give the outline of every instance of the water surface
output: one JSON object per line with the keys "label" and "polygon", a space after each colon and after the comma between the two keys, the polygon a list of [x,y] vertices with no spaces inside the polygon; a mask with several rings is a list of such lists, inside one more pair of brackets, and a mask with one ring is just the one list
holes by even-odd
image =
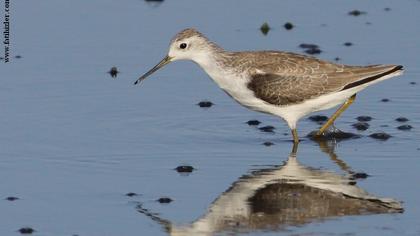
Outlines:
{"label": "water surface", "polygon": [[[165,1],[160,4],[136,0],[123,2],[111,1],[58,1],[42,0],[34,2],[15,1],[12,10],[12,53],[23,57],[8,64],[0,63],[1,80],[0,93],[0,197],[17,196],[17,201],[0,200],[0,235],[16,235],[19,228],[29,226],[36,230],[35,235],[168,235],[168,224],[174,229],[188,229],[212,216],[216,220],[224,220],[225,215],[210,211],[223,196],[233,196],[227,201],[237,201],[252,213],[241,215],[240,224],[219,224],[215,235],[326,235],[419,235],[419,200],[420,107],[418,27],[420,2],[415,0],[366,2],[304,1],[241,1],[240,7],[235,1]],[[333,152],[304,137],[319,126],[304,118],[298,125],[302,139],[295,160],[304,171],[335,177],[341,185],[343,181],[356,181],[356,185],[345,185],[363,193],[357,197],[314,187],[304,188],[301,182],[294,186],[278,176],[267,182],[259,183],[241,200],[235,187],[280,171],[290,164],[291,136],[285,123],[274,117],[249,111],[233,101],[213,83],[199,67],[190,62],[176,62],[159,71],[140,86],[131,86],[135,79],[166,55],[169,39],[181,29],[194,26],[225,48],[231,50],[251,50],[272,49],[302,52],[297,46],[301,43],[316,43],[324,51],[318,57],[329,60],[340,57],[342,63],[353,64],[397,63],[405,66],[406,72],[403,76],[382,82],[358,94],[356,101],[337,121],[336,126],[343,130],[358,133],[363,137],[337,143]],[[323,199],[332,196],[351,201],[352,211],[333,212],[306,214],[311,206],[297,200],[310,196],[307,191]],[[351,127],[359,114],[374,117],[367,131],[360,132]],[[276,126],[274,134],[262,132],[244,123],[251,119],[259,119],[263,124]],[[363,202],[367,195],[369,199],[393,198],[404,210],[391,211],[379,201]],[[398,131],[395,119],[401,116],[407,117],[414,128],[409,131]],[[189,175],[180,175],[173,169],[180,165],[192,165],[196,170]],[[380,130],[393,136],[387,141],[375,140],[367,136]],[[303,209],[301,218],[285,219],[282,212]],[[349,170],[370,174],[367,179],[349,180]],[[208,99],[216,105],[208,109],[200,109],[195,103]],[[107,72],[114,65],[122,72],[114,80]],[[258,28],[266,21],[272,28],[265,37]],[[366,11],[366,15],[356,17],[346,14],[355,9]],[[161,196],[175,200],[168,205],[155,202]],[[288,32],[282,25],[289,20],[296,26]],[[270,148],[261,144],[267,141],[275,143]],[[134,197],[124,196],[130,192],[139,193]],[[342,46],[346,42],[353,42],[353,47]],[[291,193],[280,195],[282,189]],[[389,102],[380,102],[385,97]]]}

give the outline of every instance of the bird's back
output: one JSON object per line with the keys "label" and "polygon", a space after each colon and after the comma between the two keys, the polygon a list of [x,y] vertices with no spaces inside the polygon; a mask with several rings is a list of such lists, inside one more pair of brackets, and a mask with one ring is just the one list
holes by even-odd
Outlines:
{"label": "bird's back", "polygon": [[235,52],[231,53],[232,56],[231,65],[235,67],[247,68],[251,74],[256,73],[276,74],[287,75],[292,75],[305,77],[306,76],[327,75],[331,77],[335,75],[343,75],[350,74],[363,76],[377,74],[394,68],[397,65],[380,65],[358,66],[339,64],[334,63],[314,57],[290,52],[274,51],[246,51],[242,52]]}

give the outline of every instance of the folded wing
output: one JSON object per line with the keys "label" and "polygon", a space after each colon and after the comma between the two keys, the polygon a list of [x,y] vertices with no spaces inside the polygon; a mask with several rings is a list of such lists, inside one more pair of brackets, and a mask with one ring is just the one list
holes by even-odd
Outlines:
{"label": "folded wing", "polygon": [[314,67],[305,68],[298,73],[289,66],[290,70],[272,71],[268,73],[262,68],[253,73],[247,87],[253,91],[257,97],[273,105],[288,105],[300,103],[306,100],[314,98],[331,93],[356,87],[402,70],[402,66],[394,65],[375,65],[362,67],[354,66],[346,66],[333,64],[321,65],[317,63]]}

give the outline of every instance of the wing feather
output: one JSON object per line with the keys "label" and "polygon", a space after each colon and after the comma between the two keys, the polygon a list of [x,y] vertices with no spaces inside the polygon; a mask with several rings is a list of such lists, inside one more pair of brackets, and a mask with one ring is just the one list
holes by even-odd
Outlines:
{"label": "wing feather", "polygon": [[248,88],[253,91],[257,97],[271,104],[278,105],[287,105],[300,103],[308,99],[314,98],[331,93],[336,92],[363,84],[403,69],[402,66],[390,65],[375,65],[362,67],[360,66],[347,66],[330,63],[313,58],[301,57],[291,57],[283,59],[283,63],[275,65],[271,64],[260,65],[255,72],[259,72],[251,74],[251,78],[248,84]]}

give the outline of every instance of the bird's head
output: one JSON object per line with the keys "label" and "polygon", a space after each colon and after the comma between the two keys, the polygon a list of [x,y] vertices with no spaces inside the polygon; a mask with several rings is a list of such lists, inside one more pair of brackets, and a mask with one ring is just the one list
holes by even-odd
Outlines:
{"label": "bird's head", "polygon": [[196,62],[205,57],[209,52],[209,51],[216,46],[208,40],[205,36],[196,30],[192,28],[187,29],[183,30],[177,34],[175,36],[171,41],[168,54],[155,66],[139,78],[135,83],[136,84],[140,82],[159,69],[173,61],[180,60],[191,60]]}

